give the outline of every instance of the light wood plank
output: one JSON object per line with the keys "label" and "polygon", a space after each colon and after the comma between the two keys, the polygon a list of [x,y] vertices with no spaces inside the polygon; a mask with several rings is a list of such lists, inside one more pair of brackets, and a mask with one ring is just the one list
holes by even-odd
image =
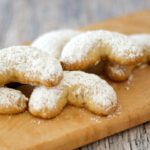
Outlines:
{"label": "light wood plank", "polygon": [[[0,0],[0,48],[7,46],[19,44],[25,41],[30,41],[34,39],[38,35],[44,32],[48,31],[52,29],[59,28],[76,27],[94,23],[117,15],[121,15],[137,10],[141,10],[144,8],[150,8],[150,0],[137,0],[135,5],[135,0],[124,0],[120,1],[116,0],[112,1],[96,0],[93,1],[89,0],[72,1],[64,0],[57,0],[53,1],[45,0],[22,0],[24,1],[16,0]],[[113,150],[119,147],[119,149],[149,149],[150,143],[150,123],[147,123],[138,127],[116,135],[106,139],[87,146],[83,148],[84,150],[89,149],[104,149]],[[143,32],[143,28],[146,28],[146,32],[149,32],[149,23],[144,23],[142,22],[137,24],[134,20],[134,16],[129,19],[129,21],[119,21],[123,23],[118,24],[116,19],[102,23],[103,28],[104,27],[112,30],[116,30],[127,33],[131,33]],[[144,12],[140,16],[140,18],[144,18],[149,21],[149,12],[147,16]],[[94,29],[101,27],[101,25],[95,26],[96,25],[89,27]],[[130,24],[130,28],[127,29],[126,26],[127,23],[133,22]],[[3,144],[4,142],[4,146],[8,144],[2,139],[1,140]],[[12,117],[8,117],[8,125]],[[32,122],[39,124],[36,119]],[[144,27],[142,28],[138,25],[140,24]],[[13,130],[13,127],[7,130]],[[135,15],[139,17],[139,14]],[[13,124],[15,127],[15,122]],[[2,128],[5,126],[3,124]]]}

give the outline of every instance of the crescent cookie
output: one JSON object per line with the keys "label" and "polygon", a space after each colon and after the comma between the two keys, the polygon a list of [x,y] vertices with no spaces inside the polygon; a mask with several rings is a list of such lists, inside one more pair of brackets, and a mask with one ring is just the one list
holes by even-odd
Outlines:
{"label": "crescent cookie", "polygon": [[131,65],[123,66],[125,65],[120,65],[113,63],[108,62],[105,64],[105,68],[104,69],[106,74],[111,80],[118,81],[122,81],[128,79],[128,78],[132,72],[135,67],[135,65]]}
{"label": "crescent cookie", "polygon": [[114,111],[116,107],[117,103],[117,97],[115,92],[113,88],[104,80],[99,77],[99,76],[92,74],[85,73],[81,71],[64,71],[64,76],[62,80],[58,85],[54,87],[48,88],[42,86],[40,87],[36,87],[31,95],[29,102],[29,112],[35,116],[43,118],[50,118],[54,117],[60,113],[67,103],[71,104],[78,107],[83,107],[96,114],[101,115],[107,115]]}
{"label": "crescent cookie", "polygon": [[[138,63],[134,65],[120,65],[112,63],[107,63],[105,67],[105,71],[108,76],[113,80],[119,81],[126,80],[132,72],[134,69],[138,64]],[[150,61],[150,34],[134,34],[129,36],[134,42],[135,43],[142,49],[144,54],[145,58],[141,63],[148,62]]]}
{"label": "crescent cookie", "polygon": [[80,34],[71,39],[65,46],[62,52],[60,59],[64,69],[69,70],[76,70],[85,69],[96,64],[102,60],[107,60],[107,61],[116,63],[122,65],[127,65],[134,64],[141,61],[143,58],[143,53],[142,49],[132,42],[127,36],[116,32],[112,32],[103,30],[98,30],[96,31],[91,31],[83,33]]}
{"label": "crescent cookie", "polygon": [[27,109],[27,104],[28,98],[23,95],[20,91],[4,87],[0,87],[0,114],[14,114],[19,113],[25,111],[26,107]]}
{"label": "crescent cookie", "polygon": [[52,57],[59,59],[60,56],[63,48],[68,41],[73,37],[80,33],[79,31],[67,29],[65,30],[58,30],[49,32],[39,37],[34,41],[33,40],[32,46],[35,47],[39,48],[40,49],[45,52],[49,53]]}
{"label": "crescent cookie", "polygon": [[44,53],[40,50],[39,49],[28,46],[13,46],[15,47],[11,47],[0,50],[0,85],[4,85],[10,82],[17,82],[26,84],[37,85],[44,85],[49,87],[58,84],[58,83],[62,78],[63,73],[62,68],[60,64],[57,59],[50,57],[48,54]]}

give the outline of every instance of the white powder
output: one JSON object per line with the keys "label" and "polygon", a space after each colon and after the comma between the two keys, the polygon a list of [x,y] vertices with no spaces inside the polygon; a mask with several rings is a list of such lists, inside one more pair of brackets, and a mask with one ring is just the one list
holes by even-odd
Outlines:
{"label": "white powder", "polygon": [[128,85],[131,85],[132,81],[133,83],[134,76],[135,75],[131,74],[128,79],[127,82]]}
{"label": "white powder", "polygon": [[34,81],[39,80],[43,82],[48,80],[53,82],[62,76],[62,68],[60,64],[56,59],[52,58],[47,54],[35,48],[27,46],[14,46],[4,49],[3,48],[0,52],[0,75],[4,75],[5,74],[7,75],[13,76],[12,78],[18,76],[19,74],[23,74],[25,78],[29,78],[31,81],[31,79]]}
{"label": "white powder", "polygon": [[[35,88],[30,98],[30,100],[29,105],[30,105],[36,110],[41,110],[45,108],[53,109],[58,103],[57,102],[59,101],[57,101],[61,96],[63,92],[64,92],[66,88],[70,88],[69,89],[75,86],[78,86],[77,90],[70,91],[68,90],[66,91],[70,92],[77,92],[74,94],[78,95],[82,95],[82,98],[85,102],[89,100],[93,102],[95,105],[99,105],[105,109],[107,109],[117,104],[117,97],[115,92],[111,86],[105,81],[103,80],[99,77],[93,74],[90,74],[79,71],[73,71],[69,72],[65,71],[63,80],[56,86],[51,88],[39,87]],[[66,98],[69,102],[68,96],[66,93]]]}
{"label": "white powder", "polygon": [[149,53],[150,51],[150,34],[132,34],[134,35],[130,35],[130,38],[133,40],[142,47],[145,48],[143,47],[148,48],[149,48],[148,51],[149,49]]}
{"label": "white powder", "polygon": [[62,88],[60,86],[60,88],[56,86],[56,87],[49,88],[43,87],[42,86],[40,87],[35,88],[35,89],[32,93],[30,98],[29,105],[31,105],[33,109],[38,110],[43,110],[41,109],[46,108],[50,109],[55,108],[55,107],[57,104],[59,99],[63,92]]}
{"label": "white powder", "polygon": [[46,33],[43,35],[37,38],[32,44],[33,47],[36,47],[49,54],[53,57],[58,59],[60,56],[63,48],[68,41],[73,37],[80,33],[79,31],[67,29],[63,29],[65,30],[59,30],[53,31]]}
{"label": "white powder", "polygon": [[18,101],[26,101],[28,100],[20,91],[4,87],[0,87],[0,105],[1,109],[3,106],[3,108],[14,107],[18,107],[20,106],[16,104],[20,104],[22,103]]}
{"label": "white powder", "polygon": [[[85,99],[89,97],[89,99],[93,99],[91,100],[98,105],[100,105],[105,108],[106,108],[113,105],[114,104],[116,104],[116,95],[112,87],[104,80],[103,80],[99,77],[97,75],[85,73],[81,71],[73,71],[69,72],[65,71],[64,74],[64,84],[70,87],[74,86],[79,85],[85,89],[84,92],[85,92],[84,94],[82,93]],[[80,93],[84,91],[77,90],[76,92],[77,95],[82,94]]]}
{"label": "white powder", "polygon": [[130,38],[142,48],[149,61],[150,61],[150,34],[132,34],[134,35],[130,35]]}
{"label": "white powder", "polygon": [[62,54],[60,60],[63,62],[69,63],[73,63],[79,61],[79,62],[82,60],[87,59],[88,55],[91,54],[99,55],[99,59],[100,58],[104,56],[113,57],[120,60],[124,60],[128,61],[135,58],[143,56],[142,50],[135,44],[128,37],[124,35],[119,33],[102,30],[97,30],[99,31],[91,31],[80,34],[70,40],[65,46],[62,52]]}

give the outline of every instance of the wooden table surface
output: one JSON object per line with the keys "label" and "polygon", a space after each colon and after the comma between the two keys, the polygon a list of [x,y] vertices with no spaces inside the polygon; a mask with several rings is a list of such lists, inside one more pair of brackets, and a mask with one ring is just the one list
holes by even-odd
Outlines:
{"label": "wooden table surface", "polygon": [[[150,8],[150,0],[121,0],[123,1],[116,0],[110,1],[112,0],[103,1],[105,0],[78,0],[74,1],[68,0],[24,0],[0,0],[0,48],[1,48],[22,43],[25,41],[31,41],[39,35],[43,33],[53,29],[64,28],[77,28],[86,25],[96,23],[109,18],[130,13],[130,12],[139,11]],[[142,150],[150,150],[150,123],[146,123],[137,127],[102,140],[86,146],[79,149],[81,150]]]}

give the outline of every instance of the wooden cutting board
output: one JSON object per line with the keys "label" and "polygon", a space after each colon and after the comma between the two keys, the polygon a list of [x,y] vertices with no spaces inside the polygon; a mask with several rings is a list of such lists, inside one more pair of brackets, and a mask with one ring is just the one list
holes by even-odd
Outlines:
{"label": "wooden cutting board", "polygon": [[[57,117],[53,119],[49,120],[44,120],[33,117],[27,112],[18,115],[10,116],[0,116],[0,150],[51,150],[49,149],[58,150],[64,150],[76,148],[83,145],[97,140],[132,127],[140,124],[150,120],[150,66],[147,66],[134,71],[132,80],[120,83],[111,83],[117,92],[118,96],[119,105],[117,111],[112,115],[107,117],[103,117],[97,116],[83,109],[76,108],[72,106],[67,106],[61,114]],[[139,33],[146,32],[150,33],[150,11],[147,11],[123,17],[113,19],[99,24],[86,27],[83,29],[107,29],[115,31],[118,31],[129,34],[132,33]]]}

